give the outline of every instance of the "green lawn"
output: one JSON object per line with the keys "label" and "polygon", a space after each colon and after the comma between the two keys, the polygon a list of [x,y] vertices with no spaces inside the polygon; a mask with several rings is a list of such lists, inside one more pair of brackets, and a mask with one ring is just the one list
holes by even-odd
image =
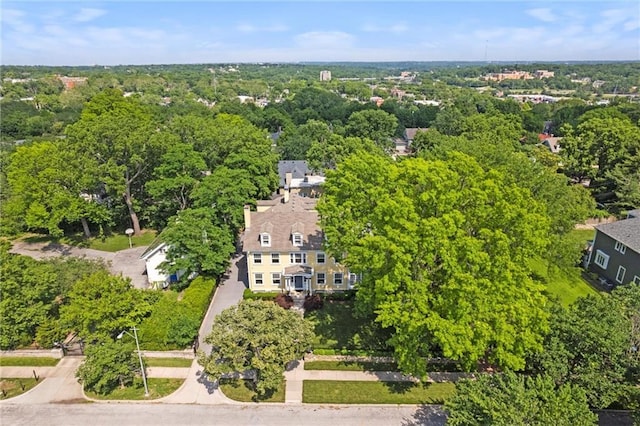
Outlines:
{"label": "green lawn", "polygon": [[[52,237],[48,235],[30,235],[22,239],[26,242],[35,243],[47,242],[65,244],[78,247],[90,248],[103,251],[114,252],[129,248],[129,238],[123,233],[121,234],[114,234],[103,237],[93,237],[87,240],[80,234],[67,235],[63,237],[59,238]],[[156,232],[152,230],[144,230],[140,236],[132,236],[131,241],[133,247],[149,245],[156,237]]]}
{"label": "green lawn", "polygon": [[[530,266],[539,279],[546,284],[549,295],[557,297],[564,306],[570,306],[576,299],[592,294],[597,294],[598,291],[581,278],[582,268],[574,266],[561,268],[554,265],[550,265],[546,260],[539,258],[530,264]],[[585,246],[588,240],[593,239],[594,234],[594,230],[573,230],[566,236],[567,240],[581,247]]]}
{"label": "green lawn", "polygon": [[313,345],[314,349],[334,349],[361,350],[375,352],[390,351],[385,342],[391,337],[371,318],[361,318],[354,316],[353,307],[353,301],[334,301],[326,300],[322,309],[305,313],[305,317],[313,323],[316,336]]}
{"label": "green lawn", "polygon": [[304,380],[303,385],[303,403],[366,404],[441,404],[455,392],[455,383],[429,383],[397,382],[336,381],[326,381]]}
{"label": "green lawn", "polygon": [[91,391],[85,390],[86,395],[91,398],[101,400],[150,400],[164,397],[176,391],[183,383],[185,379],[147,378],[150,397],[144,397],[144,386],[141,378],[136,378],[133,384],[124,388],[118,388],[108,395],[100,395]]}
{"label": "green lawn", "polygon": [[39,382],[32,378],[0,378],[0,399],[6,399],[14,397],[19,395],[27,391],[36,386]]}
{"label": "green lawn", "polygon": [[145,362],[146,366],[151,367],[165,367],[186,368],[191,367],[194,359],[182,358],[151,358],[145,357]]}
{"label": "green lawn", "polygon": [[258,396],[251,386],[251,381],[239,379],[220,379],[220,388],[226,397],[234,400],[244,402],[285,402],[285,386],[284,382],[277,391],[270,395],[259,397]]}
{"label": "green lawn", "polygon": [[0,357],[0,366],[6,367],[7,366],[56,366],[60,359],[48,357]]}

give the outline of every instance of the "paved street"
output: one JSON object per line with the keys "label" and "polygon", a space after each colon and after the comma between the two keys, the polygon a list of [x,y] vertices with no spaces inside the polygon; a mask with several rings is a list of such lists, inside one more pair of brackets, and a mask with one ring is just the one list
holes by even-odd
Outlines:
{"label": "paved street", "polygon": [[0,423],[13,426],[54,425],[77,426],[146,425],[154,426],[197,425],[234,425],[285,426],[289,425],[304,426],[338,425],[343,426],[359,425],[366,426],[391,426],[398,425],[407,426],[430,425],[437,426],[445,424],[445,419],[439,407],[431,406],[333,406],[323,405],[285,406],[281,404],[245,405],[238,406],[220,405],[216,406],[157,404],[93,404],[52,404],[46,405],[42,404],[29,406],[0,404]]}

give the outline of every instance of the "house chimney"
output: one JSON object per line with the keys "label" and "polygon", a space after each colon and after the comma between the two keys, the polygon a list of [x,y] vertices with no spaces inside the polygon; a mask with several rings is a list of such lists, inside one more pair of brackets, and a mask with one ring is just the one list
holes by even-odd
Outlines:
{"label": "house chimney", "polygon": [[283,201],[284,203],[288,203],[290,198],[290,191],[289,187],[285,185],[284,192],[284,196]]}
{"label": "house chimney", "polygon": [[292,182],[292,172],[287,172],[285,175],[285,187],[290,187]]}
{"label": "house chimney", "polygon": [[250,228],[251,224],[251,214],[250,207],[249,205],[245,205],[244,208],[244,219],[245,229],[246,229]]}

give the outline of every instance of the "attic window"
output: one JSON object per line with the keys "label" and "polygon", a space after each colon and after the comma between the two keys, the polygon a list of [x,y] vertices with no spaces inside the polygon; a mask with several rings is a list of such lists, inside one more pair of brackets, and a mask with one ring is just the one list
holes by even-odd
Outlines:
{"label": "attic window", "polygon": [[266,233],[262,233],[260,236],[261,246],[264,247],[270,247],[271,245],[271,243],[270,234]]}
{"label": "attic window", "polygon": [[303,238],[302,234],[297,233],[293,233],[295,234],[292,234],[292,241],[294,246],[298,246],[298,247],[303,245]]}

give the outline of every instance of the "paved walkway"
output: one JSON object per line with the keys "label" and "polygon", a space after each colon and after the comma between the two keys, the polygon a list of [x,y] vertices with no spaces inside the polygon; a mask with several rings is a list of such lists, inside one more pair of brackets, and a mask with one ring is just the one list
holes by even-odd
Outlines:
{"label": "paved walkway", "polygon": [[30,243],[22,241],[17,241],[11,248],[10,252],[27,256],[40,260],[49,258],[70,256],[101,260],[105,261],[108,265],[110,272],[116,275],[122,275],[131,279],[133,285],[137,288],[148,288],[147,277],[145,274],[145,262],[139,257],[149,246],[140,246],[116,252],[108,252],[92,249],[75,247],[67,245],[55,243]]}

